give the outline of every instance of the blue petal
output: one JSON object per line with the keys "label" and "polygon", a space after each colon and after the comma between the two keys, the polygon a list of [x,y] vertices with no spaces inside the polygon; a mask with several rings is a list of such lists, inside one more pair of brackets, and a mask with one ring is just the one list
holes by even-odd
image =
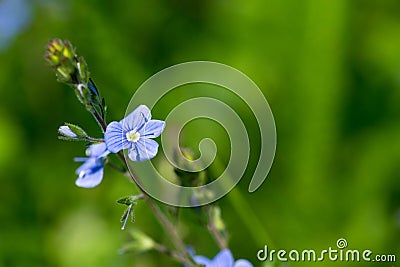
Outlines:
{"label": "blue petal", "polygon": [[225,249],[218,253],[217,255],[212,261],[212,265],[209,266],[218,267],[232,267],[234,263],[234,259],[229,249]]}
{"label": "blue petal", "polygon": [[76,162],[85,162],[89,159],[86,157],[75,157],[74,160]]}
{"label": "blue petal", "polygon": [[143,161],[148,160],[152,158],[157,154],[158,150],[158,143],[151,139],[140,138],[138,142],[134,143],[134,145],[129,151],[129,155],[128,153],[129,158],[133,161]]}
{"label": "blue petal", "polygon": [[165,126],[165,122],[164,121],[156,120],[150,120],[150,121],[143,126],[143,127],[139,132],[141,136],[142,137],[151,138],[155,138],[159,136],[162,132],[163,131]]}
{"label": "blue petal", "polygon": [[138,130],[147,122],[151,119],[151,115],[150,111],[148,107],[144,105],[140,105],[139,107],[135,109],[135,110],[122,120],[120,122],[124,131],[127,132],[134,129]]}
{"label": "blue petal", "polygon": [[199,255],[198,256],[194,256],[193,259],[196,262],[194,263],[201,264],[202,264],[206,266],[206,267],[210,265],[211,264],[211,260],[203,256]]}
{"label": "blue petal", "polygon": [[108,150],[113,153],[116,153],[123,149],[125,149],[131,146],[129,141],[126,138],[126,136],[122,128],[122,124],[114,121],[109,124],[106,129],[105,136],[105,142]]}
{"label": "blue petal", "polygon": [[94,144],[89,147],[86,151],[86,154],[90,157],[104,157],[109,154],[109,152],[105,143],[97,143],[99,144]]}
{"label": "blue petal", "polygon": [[84,162],[78,169],[77,167],[76,174],[80,175],[79,174],[83,171],[88,170],[98,169],[98,168],[103,166],[103,159],[99,158],[94,158],[75,158],[75,161],[79,162],[80,161],[84,161]]}
{"label": "blue petal", "polygon": [[240,259],[241,260],[237,260],[235,263],[234,267],[253,267],[253,266],[248,260]]}
{"label": "blue petal", "polygon": [[98,91],[91,78],[89,82],[88,81],[88,86],[89,90],[97,96],[99,96],[99,92]]}
{"label": "blue petal", "polygon": [[[96,161],[95,160],[94,158],[92,162],[91,160],[90,162],[90,158],[86,158],[86,159],[82,165],[76,169],[75,173],[79,175],[79,173],[80,173],[84,170],[89,169],[93,166],[93,161]],[[83,160],[85,158],[75,158],[74,160],[78,162]]]}
{"label": "blue petal", "polygon": [[94,172],[88,172],[81,176],[79,176],[75,183],[76,183],[77,186],[85,188],[92,188],[100,184],[102,180],[103,176],[104,169],[102,167],[94,170]]}
{"label": "blue petal", "polygon": [[64,125],[65,126],[60,126],[58,130],[61,135],[72,138],[76,138],[79,136],[73,132],[69,127]]}

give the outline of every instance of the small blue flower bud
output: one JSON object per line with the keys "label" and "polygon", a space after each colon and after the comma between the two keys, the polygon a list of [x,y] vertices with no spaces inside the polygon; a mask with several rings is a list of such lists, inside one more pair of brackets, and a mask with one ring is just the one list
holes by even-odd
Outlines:
{"label": "small blue flower bud", "polygon": [[65,125],[59,127],[58,131],[62,136],[59,138],[66,140],[85,140],[89,137],[88,136],[84,130],[80,127],[76,125],[68,123],[65,123]]}
{"label": "small blue flower bud", "polygon": [[67,126],[64,125],[59,127],[58,132],[65,137],[72,138],[78,138],[78,135],[73,132],[68,126]]}

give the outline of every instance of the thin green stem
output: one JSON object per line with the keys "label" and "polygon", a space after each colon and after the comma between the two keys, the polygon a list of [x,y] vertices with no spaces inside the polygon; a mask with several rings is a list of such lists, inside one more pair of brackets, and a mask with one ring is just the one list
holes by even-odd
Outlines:
{"label": "thin green stem", "polygon": [[221,250],[226,249],[227,247],[227,245],[226,238],[221,235],[220,230],[219,232],[215,225],[211,214],[211,209],[208,209],[207,211],[207,215],[208,221],[207,228],[217,244]]}
{"label": "thin green stem", "polygon": [[[160,244],[156,243],[154,248],[159,252],[167,255],[173,258],[177,261],[182,263],[186,265],[192,265],[192,262],[188,261],[187,259],[183,257],[178,253],[175,251],[173,251],[164,246]],[[196,266],[198,266],[197,264]]]}
{"label": "thin green stem", "polygon": [[119,172],[124,173],[126,172],[126,169],[124,167],[120,167],[111,162],[107,159],[106,164],[115,170]]}
{"label": "thin green stem", "polygon": [[[138,188],[142,194],[145,201],[160,224],[164,229],[164,230],[169,236],[171,240],[175,247],[179,252],[189,266],[198,266],[193,261],[191,257],[187,251],[185,246],[183,242],[179,236],[174,226],[168,219],[161,210],[154,202],[151,198],[140,186],[139,182],[135,179],[135,175],[130,171],[123,174],[130,179]],[[127,164],[123,155],[122,152],[116,153],[120,159],[125,165],[127,168]]]}

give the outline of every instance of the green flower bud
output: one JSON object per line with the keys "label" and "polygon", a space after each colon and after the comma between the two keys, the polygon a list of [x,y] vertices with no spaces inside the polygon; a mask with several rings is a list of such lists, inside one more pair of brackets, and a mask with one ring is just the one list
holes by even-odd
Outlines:
{"label": "green flower bud", "polygon": [[67,83],[71,80],[71,76],[70,75],[69,70],[63,67],[57,67],[56,70],[56,75],[59,81]]}
{"label": "green flower bud", "polygon": [[46,53],[45,56],[46,60],[52,65],[58,65],[60,62],[60,58],[57,56],[53,54]]}
{"label": "green flower bud", "polygon": [[92,113],[94,106],[98,107],[104,115],[105,103],[103,106],[102,100],[98,91],[90,77],[90,75],[87,64],[83,57],[77,57],[75,47],[67,40],[63,41],[60,39],[53,39],[47,44],[46,48],[45,59],[54,70],[58,81],[64,83],[73,87],[78,100]]}
{"label": "green flower bud", "polygon": [[88,69],[87,64],[83,57],[79,57],[76,64],[77,66],[78,73],[78,77],[80,82],[86,84],[89,82],[89,73]]}
{"label": "green flower bud", "polygon": [[56,38],[51,40],[50,41],[46,48],[51,53],[58,53],[62,51],[63,49],[63,43],[61,39]]}
{"label": "green flower bud", "polygon": [[71,43],[67,41],[63,41],[59,39],[52,39],[46,47],[45,58],[50,65],[54,68],[57,77],[59,81],[69,84],[73,84],[77,79],[75,76],[76,69],[75,48],[71,44]]}
{"label": "green flower bud", "polygon": [[62,52],[62,56],[64,57],[72,60],[76,56],[75,53],[75,49],[70,42],[66,40],[65,42],[64,40],[64,44]]}
{"label": "green flower bud", "polygon": [[218,206],[214,206],[212,207],[211,208],[211,212],[210,210],[211,216],[212,221],[213,219],[213,224],[218,231],[222,232],[226,230],[226,227],[224,222],[222,219],[221,214],[221,210]]}
{"label": "green flower bud", "polygon": [[79,84],[74,86],[75,92],[76,95],[79,101],[84,105],[88,107],[91,101],[91,95],[90,91],[85,84]]}

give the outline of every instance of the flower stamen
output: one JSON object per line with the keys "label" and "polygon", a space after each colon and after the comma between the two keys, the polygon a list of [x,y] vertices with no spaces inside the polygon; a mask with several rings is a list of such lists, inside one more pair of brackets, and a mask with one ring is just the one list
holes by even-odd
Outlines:
{"label": "flower stamen", "polygon": [[135,129],[133,130],[132,130],[126,133],[126,137],[128,141],[133,142],[137,142],[140,138],[140,133],[136,131],[136,129]]}

